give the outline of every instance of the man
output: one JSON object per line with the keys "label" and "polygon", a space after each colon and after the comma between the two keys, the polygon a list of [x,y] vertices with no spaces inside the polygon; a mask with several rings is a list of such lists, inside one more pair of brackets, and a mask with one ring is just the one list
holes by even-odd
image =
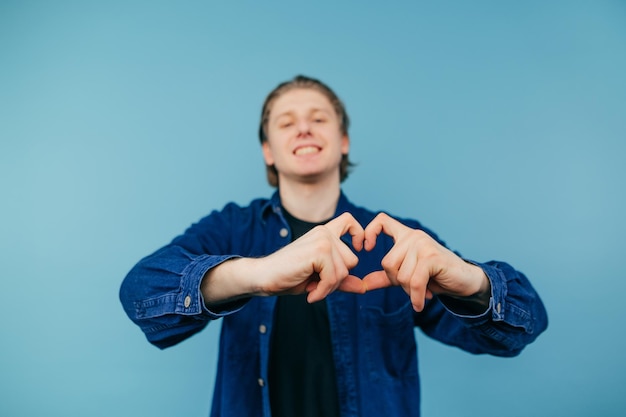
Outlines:
{"label": "man", "polygon": [[340,184],[347,176],[349,145],[347,111],[333,91],[318,80],[299,76],[274,89],[264,103],[259,131],[269,182],[279,189],[270,199],[257,199],[245,208],[232,203],[210,214],[162,249],[140,261],[125,278],[119,294],[128,316],[141,327],[150,342],[161,348],[173,345],[200,331],[212,320],[223,318],[212,416],[381,416],[418,416],[420,399],[414,326],[440,341],[472,352],[514,357],[547,327],[547,315],[540,299],[524,275],[502,262],[479,263],[466,260],[446,248],[437,237],[414,220],[402,220],[354,206],[341,191]]}

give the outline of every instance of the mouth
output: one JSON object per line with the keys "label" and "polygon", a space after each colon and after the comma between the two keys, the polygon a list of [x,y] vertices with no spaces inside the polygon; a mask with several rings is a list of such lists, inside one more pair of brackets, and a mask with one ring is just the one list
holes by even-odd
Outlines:
{"label": "mouth", "polygon": [[314,146],[310,145],[312,146],[303,146],[298,148],[294,150],[294,155],[299,156],[308,155],[318,153],[322,150],[321,149],[320,147]]}

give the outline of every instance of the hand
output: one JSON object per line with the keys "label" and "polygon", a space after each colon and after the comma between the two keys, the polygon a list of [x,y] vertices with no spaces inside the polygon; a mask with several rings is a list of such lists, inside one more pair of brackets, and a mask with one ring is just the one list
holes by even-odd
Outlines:
{"label": "hand", "polygon": [[346,233],[350,233],[354,250],[359,251],[363,248],[364,230],[351,214],[345,213],[322,226],[317,226],[295,241],[276,252],[257,261],[264,263],[258,266],[257,271],[263,275],[260,280],[261,292],[267,295],[308,293],[307,300],[311,303],[321,300],[332,292],[336,290],[358,293],[364,293],[366,288],[362,280],[355,276],[349,274],[349,270],[358,264],[358,258],[340,238]]}
{"label": "hand", "polygon": [[364,230],[365,239],[364,246],[366,250],[373,250],[379,233],[385,233],[394,239],[394,245],[382,260],[381,264],[384,271],[375,271],[364,277],[363,281],[369,291],[394,285],[401,286],[410,297],[414,309],[419,312],[423,310],[426,299],[432,298],[433,294],[440,294],[458,298],[477,298],[482,303],[487,293],[487,303],[491,284],[481,268],[468,263],[440,244],[423,231],[409,228],[386,214],[380,213]]}

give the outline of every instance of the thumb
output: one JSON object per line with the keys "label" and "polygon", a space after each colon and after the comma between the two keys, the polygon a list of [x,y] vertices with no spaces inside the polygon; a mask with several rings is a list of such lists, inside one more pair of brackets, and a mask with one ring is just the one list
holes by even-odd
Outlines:
{"label": "thumb", "polygon": [[368,274],[363,278],[363,283],[366,287],[367,291],[383,288],[389,287],[393,285],[393,284],[387,275],[383,270],[378,270],[380,271],[375,271]]}
{"label": "thumb", "polygon": [[352,275],[348,275],[341,283],[338,288],[338,290],[360,294],[366,293],[367,289],[365,283],[361,279],[357,277]]}

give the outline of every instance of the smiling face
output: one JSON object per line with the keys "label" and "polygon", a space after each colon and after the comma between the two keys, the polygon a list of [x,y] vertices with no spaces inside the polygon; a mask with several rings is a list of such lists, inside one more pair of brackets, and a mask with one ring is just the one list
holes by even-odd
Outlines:
{"label": "smiling face", "polygon": [[282,94],[272,103],[267,123],[267,139],[262,145],[264,158],[267,165],[275,167],[278,173],[279,183],[286,181],[313,183],[330,179],[340,180],[340,163],[349,150],[349,138],[342,131],[340,119],[329,99],[322,93],[314,89],[296,88]]}

